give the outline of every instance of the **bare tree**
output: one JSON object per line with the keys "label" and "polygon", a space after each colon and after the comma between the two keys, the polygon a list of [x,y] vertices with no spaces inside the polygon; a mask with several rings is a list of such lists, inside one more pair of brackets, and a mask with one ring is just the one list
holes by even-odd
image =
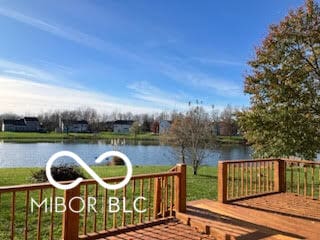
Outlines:
{"label": "bare tree", "polygon": [[220,118],[220,120],[223,125],[223,135],[231,136],[236,134],[237,133],[236,114],[237,110],[233,108],[232,107],[231,105],[227,105],[221,113]]}
{"label": "bare tree", "polygon": [[197,105],[195,106],[191,106],[189,110],[185,115],[181,115],[174,120],[173,125],[170,132],[174,142],[180,151],[181,157],[181,162],[190,162],[193,168],[193,174],[197,176],[198,169],[201,164],[206,157],[208,153],[208,149],[213,146],[214,138],[212,131],[211,123],[209,115],[202,106]]}
{"label": "bare tree", "polygon": [[140,126],[139,121],[138,123],[137,121],[133,123],[130,129],[130,131],[134,136],[135,139],[136,137],[140,132]]}

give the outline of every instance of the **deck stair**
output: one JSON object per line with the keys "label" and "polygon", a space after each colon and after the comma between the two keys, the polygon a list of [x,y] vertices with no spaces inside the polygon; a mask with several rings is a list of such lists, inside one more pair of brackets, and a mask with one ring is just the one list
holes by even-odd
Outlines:
{"label": "deck stair", "polygon": [[[285,239],[320,239],[320,218],[314,214],[310,217],[306,215],[295,215],[285,211],[285,206],[290,205],[290,201],[297,202],[296,198],[302,198],[291,194],[275,194],[271,196],[260,197],[255,200],[245,200],[229,204],[225,204],[210,200],[199,200],[188,202],[187,213],[177,213],[176,217],[184,223],[197,229],[217,239],[225,240],[230,239],[267,239],[272,240]],[[314,211],[320,211],[320,202],[315,200],[310,200],[303,199],[307,206],[312,205]],[[260,202],[268,202],[272,211],[268,211],[264,208],[254,207],[253,203],[257,201]],[[248,202],[253,206],[251,207],[247,206]],[[281,198],[284,203],[280,206]],[[280,209],[278,213],[275,205]],[[305,207],[301,206],[302,210]],[[274,201],[274,207],[272,203]]]}

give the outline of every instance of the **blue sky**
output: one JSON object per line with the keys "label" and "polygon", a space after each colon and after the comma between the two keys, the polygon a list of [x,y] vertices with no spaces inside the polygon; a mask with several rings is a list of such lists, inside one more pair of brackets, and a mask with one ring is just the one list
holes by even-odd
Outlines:
{"label": "blue sky", "polygon": [[289,11],[303,4],[303,0],[233,1],[144,1],[140,0],[134,1],[38,1],[34,0],[26,1],[0,0],[0,112],[33,113],[56,109],[71,109],[87,106],[96,108],[99,112],[130,111],[138,113],[186,109],[188,101],[201,100],[207,106],[214,104],[219,110],[228,104],[240,107],[249,105],[249,98],[243,94],[243,84],[247,60],[254,56],[254,46],[258,46],[266,34],[270,24],[279,22]]}

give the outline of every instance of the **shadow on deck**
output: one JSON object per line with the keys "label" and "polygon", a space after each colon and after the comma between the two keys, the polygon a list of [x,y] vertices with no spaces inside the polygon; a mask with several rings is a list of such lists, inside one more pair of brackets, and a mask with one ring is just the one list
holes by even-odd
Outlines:
{"label": "shadow on deck", "polygon": [[189,202],[186,214],[178,212],[177,217],[184,223],[197,228],[202,231],[218,239],[320,239],[320,200],[307,199],[303,197],[287,193],[280,194],[272,194],[244,200],[240,200],[225,204],[210,200],[198,200]]}

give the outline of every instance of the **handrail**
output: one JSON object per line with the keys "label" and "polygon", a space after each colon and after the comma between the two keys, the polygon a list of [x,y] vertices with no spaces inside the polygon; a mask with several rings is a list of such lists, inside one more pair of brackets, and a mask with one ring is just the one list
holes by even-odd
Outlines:
{"label": "handrail", "polygon": [[256,159],[242,160],[243,159],[237,160],[221,160],[217,162],[220,163],[224,163],[228,164],[228,163],[232,164],[239,163],[243,163],[258,162],[266,162],[271,161],[271,162],[280,159],[278,158],[269,158],[263,159],[264,158],[260,159]]}
{"label": "handrail", "polygon": [[[2,193],[16,191],[36,190],[48,188],[53,188],[53,186],[48,182],[49,183],[44,183],[26,184],[22,185],[2,186],[0,188],[0,193]],[[144,174],[136,175],[132,176],[131,180],[137,179],[148,178],[153,178],[166,176],[168,176],[166,177],[179,175],[179,172],[173,171],[169,171],[171,172],[165,172],[149,174]],[[108,182],[115,182],[123,180],[125,178],[122,176],[118,176],[120,177],[116,177],[102,178],[103,181]],[[93,179],[85,179],[79,184],[82,185],[95,183],[97,182]],[[59,181],[60,184],[68,184],[73,182],[73,180],[69,180],[71,181]]]}
{"label": "handrail", "polygon": [[267,159],[233,160],[219,161],[218,166],[218,200],[222,202],[237,200],[243,198],[253,197],[262,194],[282,192],[290,192],[315,199],[320,199],[320,161],[301,160],[282,158],[269,158]]}
{"label": "handrail", "polygon": [[314,165],[320,165],[320,161],[303,160],[289,159],[285,158],[281,158],[281,160],[288,162],[301,163],[309,164]]}

